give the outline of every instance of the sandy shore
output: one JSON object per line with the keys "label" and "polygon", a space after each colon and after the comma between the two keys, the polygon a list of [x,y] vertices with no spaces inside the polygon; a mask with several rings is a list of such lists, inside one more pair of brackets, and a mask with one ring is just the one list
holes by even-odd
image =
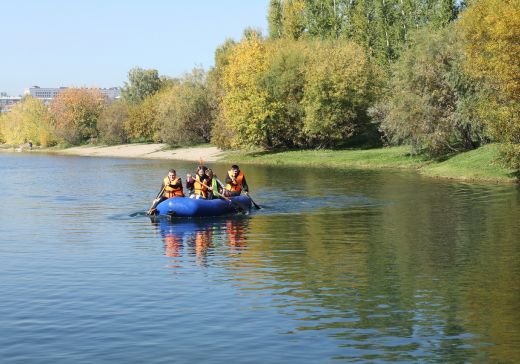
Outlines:
{"label": "sandy shore", "polygon": [[[207,162],[217,161],[223,154],[222,150],[216,147],[194,147],[170,149],[167,144],[123,144],[125,145],[107,146],[80,146],[57,150],[33,149],[33,151],[50,152],[62,155],[73,155],[82,156],[105,157],[136,158],[143,159],[162,159],[198,161],[201,159]],[[4,151],[20,151],[13,149],[4,149]],[[27,148],[23,148],[23,151],[27,151]]]}

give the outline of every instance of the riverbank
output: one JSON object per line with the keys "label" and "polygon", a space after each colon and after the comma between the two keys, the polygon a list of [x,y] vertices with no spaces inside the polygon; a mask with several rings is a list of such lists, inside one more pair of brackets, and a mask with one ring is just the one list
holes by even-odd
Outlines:
{"label": "riverbank", "polygon": [[[280,165],[310,167],[377,169],[383,168],[414,169],[426,176],[437,178],[445,178],[468,181],[499,183],[513,183],[518,182],[518,173],[504,168],[495,162],[498,155],[497,145],[493,144],[487,145],[476,150],[463,153],[442,162],[436,162],[420,156],[414,156],[410,154],[410,147],[404,146],[363,150],[305,150],[270,153],[261,151],[248,152],[242,151],[225,152],[215,146],[207,145],[172,149],[166,144],[126,144],[113,146],[82,146],[62,149],[48,148],[34,148],[32,152],[43,152],[64,155],[72,155],[96,157],[109,157],[151,159],[164,159],[211,162],[222,161],[243,164]],[[3,146],[0,151],[15,151],[15,148]],[[27,151],[27,148],[18,148],[18,151]]]}
{"label": "riverbank", "polygon": [[198,161],[201,159],[207,162],[213,162],[219,159],[223,154],[222,150],[216,147],[208,145],[173,149],[166,144],[157,143],[153,144],[135,143],[137,144],[127,144],[111,146],[97,146],[89,145],[66,148],[34,148],[31,150],[26,146],[19,147],[15,148],[6,146],[0,149],[4,151],[15,151],[20,152],[24,151],[41,152],[63,155],[70,155],[94,157],[138,158],[139,159],[166,159],[179,160]]}
{"label": "riverbank", "polygon": [[247,164],[281,165],[306,167],[313,166],[336,168],[380,169],[385,168],[414,169],[426,176],[437,178],[446,178],[466,181],[500,183],[518,183],[518,173],[500,166],[496,161],[498,154],[498,148],[496,144],[490,144],[475,150],[459,154],[443,162],[432,161],[421,156],[410,155],[410,147],[404,146],[363,150],[313,150],[291,151],[275,153],[255,152],[246,153],[240,152],[229,153],[224,156],[226,160]]}

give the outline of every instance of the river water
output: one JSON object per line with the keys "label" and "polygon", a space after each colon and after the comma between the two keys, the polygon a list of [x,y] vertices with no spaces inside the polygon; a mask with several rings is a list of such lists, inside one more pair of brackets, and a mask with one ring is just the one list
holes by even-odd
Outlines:
{"label": "river water", "polygon": [[[428,179],[413,172],[337,170],[243,166],[254,200],[263,207],[247,216],[154,223],[143,214],[158,191],[167,169],[175,167],[181,177],[195,169],[194,163],[2,153],[0,157],[0,363],[235,363],[418,362],[518,362],[520,355],[520,191],[517,185],[483,185]],[[223,178],[227,166],[215,163],[212,168]]]}

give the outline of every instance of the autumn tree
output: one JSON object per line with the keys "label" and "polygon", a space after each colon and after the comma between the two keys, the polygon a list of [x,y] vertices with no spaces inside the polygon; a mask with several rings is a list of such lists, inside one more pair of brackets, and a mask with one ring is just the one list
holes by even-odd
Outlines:
{"label": "autumn tree", "polygon": [[5,142],[9,144],[20,144],[31,140],[35,145],[48,146],[56,143],[56,138],[53,133],[52,122],[47,108],[41,100],[29,96],[24,98],[21,102],[13,106],[10,112],[2,114],[0,120],[0,130]]}
{"label": "autumn tree", "polygon": [[240,147],[260,145],[268,148],[272,146],[272,138],[270,126],[277,105],[270,104],[266,90],[262,88],[258,81],[267,68],[267,58],[265,42],[258,36],[248,38],[244,37],[241,42],[234,47],[228,59],[228,63],[224,70],[223,80],[225,92],[222,103],[222,114],[227,126],[234,134],[229,144],[233,147]]}
{"label": "autumn tree", "polygon": [[505,162],[511,167],[520,169],[520,25],[520,2],[516,0],[474,0],[462,15],[459,24],[465,43],[466,60],[464,64],[466,72],[481,82],[479,110],[485,120],[491,135],[496,141],[502,142],[502,155]]}
{"label": "autumn tree", "polygon": [[224,148],[231,148],[231,141],[233,138],[233,132],[229,124],[225,120],[223,108],[223,100],[226,93],[224,85],[224,70],[229,63],[229,59],[236,44],[235,40],[227,39],[224,43],[217,48],[215,52],[215,66],[209,70],[206,79],[206,85],[209,99],[210,107],[213,113],[212,117],[213,123],[211,140],[217,145]]}
{"label": "autumn tree", "polygon": [[99,132],[99,137],[102,142],[108,144],[120,144],[128,142],[128,137],[124,126],[128,119],[131,105],[121,100],[117,100],[108,104],[103,110],[100,115],[97,124],[97,128]]}
{"label": "autumn tree", "polygon": [[154,95],[146,97],[142,102],[136,105],[130,105],[128,112],[128,117],[124,122],[124,131],[131,142],[161,142],[160,131],[160,124],[157,118],[157,102],[158,98],[156,93]]}
{"label": "autumn tree", "polygon": [[192,144],[210,141],[213,118],[212,106],[209,94],[206,85],[206,74],[203,69],[195,68],[191,73],[187,74],[176,84],[164,90],[157,94],[157,118],[160,125],[160,134],[163,141],[172,145],[183,145]]}
{"label": "autumn tree", "polygon": [[104,104],[104,96],[98,89],[76,88],[69,88],[59,93],[56,97],[50,104],[49,109],[54,121],[56,135],[72,145],[80,144],[97,137],[97,122]]}

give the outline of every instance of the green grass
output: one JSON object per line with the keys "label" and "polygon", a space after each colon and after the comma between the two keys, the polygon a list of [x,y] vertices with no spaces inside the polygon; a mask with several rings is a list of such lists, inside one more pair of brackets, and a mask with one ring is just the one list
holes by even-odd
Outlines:
{"label": "green grass", "polygon": [[325,167],[354,168],[418,168],[430,162],[423,157],[410,155],[410,147],[404,146],[398,147],[382,148],[363,150],[309,150],[278,152],[273,153],[261,152],[234,152],[228,153],[224,159],[228,161],[236,161],[242,163],[278,165],[308,166]]}
{"label": "green grass", "polygon": [[507,169],[501,166],[496,160],[498,156],[498,144],[489,144],[475,150],[459,154],[443,162],[439,163],[431,164],[421,169],[421,173],[429,176],[436,177],[449,178],[461,180],[499,182],[513,182],[518,181],[518,175],[512,170]]}
{"label": "green grass", "polygon": [[311,150],[276,152],[271,153],[259,151],[253,152],[246,152],[240,151],[227,153],[223,160],[245,164],[280,165],[294,166],[319,167],[376,169],[383,168],[417,169],[426,176],[472,181],[501,182],[518,182],[518,174],[501,166],[496,161],[498,154],[498,146],[493,144],[485,146],[473,151],[462,153],[442,162],[437,162],[422,156],[410,156],[410,147],[406,146],[361,150]]}

